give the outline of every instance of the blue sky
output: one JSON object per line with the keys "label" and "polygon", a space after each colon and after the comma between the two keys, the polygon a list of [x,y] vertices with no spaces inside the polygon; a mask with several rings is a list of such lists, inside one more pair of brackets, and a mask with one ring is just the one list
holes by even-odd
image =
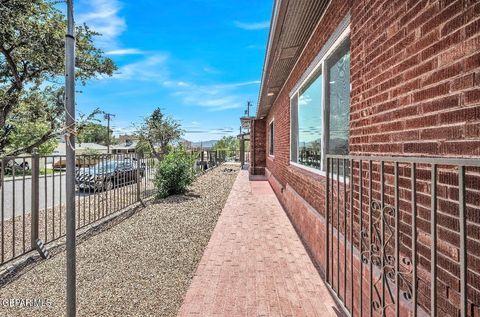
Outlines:
{"label": "blue sky", "polygon": [[104,35],[95,41],[118,65],[119,70],[113,77],[92,80],[84,87],[77,88],[83,92],[77,95],[77,109],[84,113],[97,107],[116,115],[112,124],[116,134],[133,131],[132,122],[138,122],[156,107],[162,108],[164,112],[180,121],[187,132],[185,138],[194,141],[218,139],[225,135],[233,135],[238,132],[239,118],[243,113],[247,100],[251,100],[256,106],[261,77],[273,0],[181,0],[177,1],[153,0],[76,0],[75,14],[77,23],[84,22]]}

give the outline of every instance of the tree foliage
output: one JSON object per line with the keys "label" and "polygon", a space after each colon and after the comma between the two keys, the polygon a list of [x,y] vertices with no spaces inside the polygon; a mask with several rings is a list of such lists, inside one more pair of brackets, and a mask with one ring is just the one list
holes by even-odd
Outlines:
{"label": "tree foliage", "polygon": [[[35,147],[39,146],[56,137],[61,129],[60,120],[64,114],[64,103],[63,82],[65,49],[64,44],[66,25],[65,17],[55,6],[55,2],[47,0],[0,0],[0,155],[28,152]],[[99,34],[91,30],[86,25],[76,26],[76,77],[83,85],[89,79],[102,75],[111,75],[117,68],[111,59],[105,58],[102,51],[94,46],[93,38]],[[35,133],[27,137],[23,134],[24,138],[20,141],[21,132],[20,125],[28,121],[29,126],[35,126]]]}
{"label": "tree foliage", "polygon": [[140,154],[143,155],[150,155],[152,154],[152,150],[148,142],[143,139],[142,139],[138,141],[135,147],[135,151]]}
{"label": "tree foliage", "polygon": [[78,134],[77,137],[77,141],[81,143],[96,143],[104,145],[108,144],[109,140],[113,141],[112,134],[113,130],[107,131],[107,127],[101,124],[94,122],[87,122]]}
{"label": "tree foliage", "polygon": [[137,130],[138,138],[142,141],[148,143],[152,154],[156,157],[160,159],[167,153],[168,145],[172,142],[178,140],[183,134],[180,123],[171,117],[166,116],[162,113],[160,108],[156,108],[151,115],[145,118]]}
{"label": "tree foliage", "polygon": [[240,147],[238,138],[234,136],[224,136],[218,141],[214,144],[213,149],[216,150],[222,150],[235,151],[239,150]]}

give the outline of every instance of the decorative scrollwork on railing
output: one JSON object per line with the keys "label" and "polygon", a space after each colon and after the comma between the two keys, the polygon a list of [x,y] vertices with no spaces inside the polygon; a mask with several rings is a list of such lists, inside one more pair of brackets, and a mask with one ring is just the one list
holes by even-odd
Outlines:
{"label": "decorative scrollwork on railing", "polygon": [[[400,256],[398,264],[399,264],[398,272],[396,266],[396,258],[391,244],[395,243],[396,229],[387,218],[394,219],[399,216],[396,210],[391,206],[383,206],[377,201],[373,201],[370,207],[371,223],[369,228],[361,228],[361,260],[365,265],[370,263],[381,271],[378,277],[371,281],[375,293],[372,299],[372,307],[377,311],[384,311],[389,307],[395,304],[395,299],[394,292],[397,287],[405,300],[410,301],[413,295],[411,283],[408,277],[412,272],[412,262],[409,256]],[[398,285],[396,285],[398,276]]]}

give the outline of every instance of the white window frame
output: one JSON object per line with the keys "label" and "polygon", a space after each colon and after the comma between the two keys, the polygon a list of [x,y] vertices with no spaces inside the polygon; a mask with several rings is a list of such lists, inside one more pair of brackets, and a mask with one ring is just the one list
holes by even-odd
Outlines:
{"label": "white window frame", "polygon": [[[270,158],[274,158],[275,156],[275,144],[274,139],[275,127],[274,123],[275,119],[273,118],[271,119],[268,125],[268,155]],[[272,153],[271,154],[270,149],[272,149]],[[272,132],[273,129],[273,134]]]}
{"label": "white window frame", "polygon": [[[326,105],[326,99],[327,97],[325,93],[327,84],[325,78],[325,62],[332,54],[350,35],[350,23],[329,48],[324,55],[315,65],[308,74],[290,94],[290,105],[292,99],[296,95],[298,101],[300,97],[299,93],[315,74],[320,74],[323,76],[322,91],[322,135],[321,164],[322,168],[318,169],[300,164],[291,160],[292,156],[292,146],[290,146],[289,164],[326,177],[325,165],[326,145],[326,139],[329,134],[326,124],[326,115],[329,115]],[[290,139],[292,134],[292,124],[290,124]],[[290,106],[290,117],[292,119],[292,110]],[[297,144],[297,160],[299,156],[298,154],[299,149]],[[321,67],[321,73],[318,72]],[[297,103],[297,112],[298,110],[298,102]],[[298,114],[297,119],[298,121]]]}

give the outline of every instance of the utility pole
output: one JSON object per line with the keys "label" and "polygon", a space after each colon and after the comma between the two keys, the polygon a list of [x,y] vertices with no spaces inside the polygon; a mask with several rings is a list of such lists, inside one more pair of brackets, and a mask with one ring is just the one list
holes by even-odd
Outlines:
{"label": "utility pole", "polygon": [[115,117],[115,115],[110,113],[106,113],[105,112],[104,117],[107,121],[107,154],[110,154],[110,142],[111,144],[110,137],[110,123],[111,117]]}
{"label": "utility pole", "polygon": [[[247,110],[245,112],[247,118],[250,118],[250,107],[252,107],[252,105],[250,101],[247,101]],[[250,132],[250,128],[246,129],[248,134]]]}
{"label": "utility pole", "polygon": [[66,292],[66,313],[67,317],[76,317],[76,248],[75,215],[76,211],[75,202],[75,140],[76,131],[75,120],[75,50],[74,23],[73,0],[67,0],[67,31],[65,43],[65,100],[66,120],[65,137],[67,146],[66,147],[66,259],[66,271],[67,275]]}

